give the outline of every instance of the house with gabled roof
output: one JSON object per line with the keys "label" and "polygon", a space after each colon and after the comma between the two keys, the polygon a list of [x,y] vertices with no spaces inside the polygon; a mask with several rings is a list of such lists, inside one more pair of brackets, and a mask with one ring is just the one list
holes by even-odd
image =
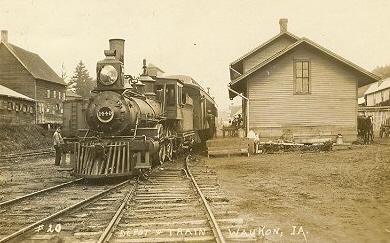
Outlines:
{"label": "house with gabled roof", "polygon": [[161,69],[153,64],[149,63],[146,68],[146,74],[151,77],[159,77],[164,75],[162,74],[166,73]]}
{"label": "house with gabled roof", "polygon": [[266,42],[232,62],[229,67],[230,72],[229,95],[231,99],[240,94],[250,100],[243,102],[243,111],[248,129],[257,132],[263,140],[282,138],[285,136],[289,138],[293,137],[296,142],[313,143],[335,138],[338,134],[342,135],[345,141],[354,141],[357,137],[357,91],[359,87],[378,81],[379,77],[314,42],[304,37],[299,37],[287,31],[287,19],[279,20],[280,28],[280,33]]}
{"label": "house with gabled roof", "polygon": [[65,94],[66,84],[44,60],[39,55],[21,48],[8,42],[8,31],[1,31],[0,52],[0,84],[26,96],[35,100],[36,104],[34,108],[36,111],[35,123],[40,124],[62,124],[62,103],[65,98]]}
{"label": "house with gabled roof", "polygon": [[365,101],[365,105],[368,106],[378,106],[387,105],[389,104],[390,96],[390,78],[385,78],[375,83],[371,84],[364,94]]}

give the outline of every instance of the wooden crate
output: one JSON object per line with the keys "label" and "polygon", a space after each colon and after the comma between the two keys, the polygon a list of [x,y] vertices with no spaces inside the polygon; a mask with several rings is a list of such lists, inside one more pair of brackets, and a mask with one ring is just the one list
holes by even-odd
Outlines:
{"label": "wooden crate", "polygon": [[210,155],[228,155],[229,158],[231,156],[229,155],[238,154],[245,154],[249,157],[249,139],[245,138],[223,138],[225,139],[220,139],[208,140],[206,143],[208,151],[208,157],[210,157]]}

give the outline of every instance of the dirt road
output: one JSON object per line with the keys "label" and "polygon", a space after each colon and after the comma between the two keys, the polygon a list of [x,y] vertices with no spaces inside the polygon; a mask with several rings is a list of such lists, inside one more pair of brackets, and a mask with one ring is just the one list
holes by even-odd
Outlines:
{"label": "dirt road", "polygon": [[222,188],[233,203],[242,210],[242,217],[248,217],[254,219],[250,226],[245,230],[247,234],[251,230],[262,237],[267,242],[390,242],[390,141],[381,140],[389,145],[379,145],[361,146],[348,150],[320,153],[304,153],[264,154],[248,157],[217,158],[205,159],[210,168],[216,171]]}

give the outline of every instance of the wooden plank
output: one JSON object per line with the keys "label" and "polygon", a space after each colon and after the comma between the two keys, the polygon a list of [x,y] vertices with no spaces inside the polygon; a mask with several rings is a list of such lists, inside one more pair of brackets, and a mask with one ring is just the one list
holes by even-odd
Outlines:
{"label": "wooden plank", "polygon": [[90,146],[88,149],[87,159],[86,157],[85,169],[84,170],[86,174],[91,174],[91,170],[92,154],[92,149]]}
{"label": "wooden plank", "polygon": [[75,157],[75,163],[74,167],[75,166],[74,168],[76,173],[78,173],[79,163],[80,147],[80,143],[78,142],[74,143],[76,144]]}
{"label": "wooden plank", "polygon": [[92,151],[90,150],[92,150],[89,146],[87,149],[86,156],[84,164],[84,168],[83,170],[85,174],[90,174],[90,164]]}
{"label": "wooden plank", "polygon": [[86,149],[85,145],[86,145],[85,141],[80,147],[81,150],[80,163],[79,173],[82,173],[84,160]]}
{"label": "wooden plank", "polygon": [[106,166],[105,169],[104,174],[108,174],[109,164],[110,166],[112,155],[112,147],[109,147],[108,157],[106,162]]}
{"label": "wooden plank", "polygon": [[114,143],[115,146],[113,148],[113,159],[111,163],[111,167],[110,174],[113,174],[114,170],[114,166],[116,166],[117,158],[117,150],[118,152],[117,142]]}
{"label": "wooden plank", "polygon": [[125,173],[125,169],[126,155],[127,154],[126,151],[126,143],[123,143],[124,147],[123,145],[122,152],[122,160],[121,173]]}
{"label": "wooden plank", "polygon": [[88,141],[88,146],[85,151],[84,161],[83,164],[83,170],[82,170],[84,174],[86,173],[88,158],[90,155],[90,149],[89,147],[91,143],[89,142]]}
{"label": "wooden plank", "polygon": [[99,175],[103,173],[104,171],[105,166],[107,162],[107,157],[106,159],[101,161],[100,167],[98,173]]}
{"label": "wooden plank", "polygon": [[113,173],[117,173],[119,172],[118,170],[121,162],[121,158],[122,148],[121,146],[120,148],[121,142],[118,142],[117,152],[117,156],[114,166],[115,164],[115,168]]}
{"label": "wooden plank", "polygon": [[230,155],[237,154],[246,154],[249,158],[249,154],[248,149],[242,149],[238,150],[224,150],[212,151],[208,151],[208,159],[210,155],[228,155],[229,159],[230,157]]}
{"label": "wooden plank", "polygon": [[127,159],[126,163],[127,167],[126,166],[127,171],[131,171],[132,169],[131,163],[132,159],[131,160],[130,146],[130,142],[127,142]]}

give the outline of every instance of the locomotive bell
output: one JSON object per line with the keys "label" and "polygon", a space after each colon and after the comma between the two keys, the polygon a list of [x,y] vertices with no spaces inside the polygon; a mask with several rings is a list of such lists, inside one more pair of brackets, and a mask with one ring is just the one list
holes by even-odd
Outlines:
{"label": "locomotive bell", "polygon": [[144,90],[144,92],[145,96],[151,99],[156,99],[156,94],[154,90],[155,88],[155,84],[156,80],[155,80],[147,74],[146,59],[143,59],[143,74],[139,77],[139,81],[143,83],[145,85]]}

